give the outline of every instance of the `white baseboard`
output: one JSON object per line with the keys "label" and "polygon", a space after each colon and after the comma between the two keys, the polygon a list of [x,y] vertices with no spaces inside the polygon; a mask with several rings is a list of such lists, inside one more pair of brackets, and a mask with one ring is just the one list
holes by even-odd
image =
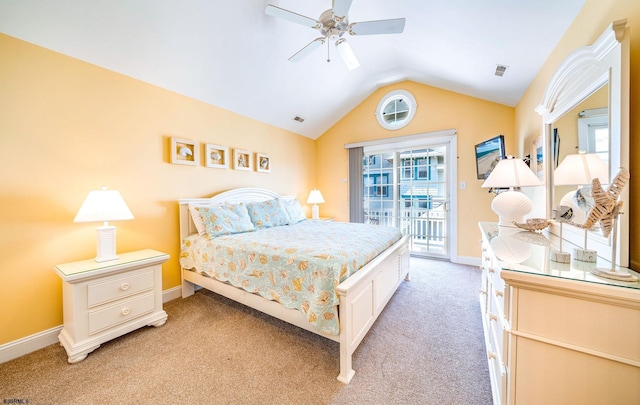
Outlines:
{"label": "white baseboard", "polygon": [[[25,355],[53,344],[59,343],[58,336],[62,329],[62,325],[25,337],[2,345],[0,345],[0,364]],[[181,298],[181,285],[173,288],[163,291],[163,304],[176,298]]]}
{"label": "white baseboard", "polygon": [[58,342],[58,336],[63,326],[58,326],[53,328],[37,333],[15,341],[0,345],[0,363],[2,363],[22,356],[50,345]]}
{"label": "white baseboard", "polygon": [[180,285],[167,290],[163,290],[163,303],[182,297],[182,288]]}
{"label": "white baseboard", "polygon": [[481,260],[480,258],[472,257],[461,256],[457,256],[456,259],[455,263],[473,266],[480,266],[481,264]]}

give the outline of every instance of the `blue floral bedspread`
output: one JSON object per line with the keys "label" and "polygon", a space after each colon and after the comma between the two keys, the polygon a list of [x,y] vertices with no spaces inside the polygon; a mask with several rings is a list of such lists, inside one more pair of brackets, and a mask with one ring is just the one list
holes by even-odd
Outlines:
{"label": "blue floral bedspread", "polygon": [[335,287],[402,237],[397,228],[363,224],[306,220],[297,224],[261,229],[256,231],[215,237],[192,235],[183,240],[180,261],[182,268],[192,269],[282,304],[286,307],[301,310],[312,326],[319,331],[335,335],[340,334],[337,307],[340,301]]}

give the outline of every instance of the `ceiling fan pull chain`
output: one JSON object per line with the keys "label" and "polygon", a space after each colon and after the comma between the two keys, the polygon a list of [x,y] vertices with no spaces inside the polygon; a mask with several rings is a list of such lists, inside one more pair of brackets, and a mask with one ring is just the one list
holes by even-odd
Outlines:
{"label": "ceiling fan pull chain", "polygon": [[327,63],[330,63],[330,48],[329,41],[327,41]]}

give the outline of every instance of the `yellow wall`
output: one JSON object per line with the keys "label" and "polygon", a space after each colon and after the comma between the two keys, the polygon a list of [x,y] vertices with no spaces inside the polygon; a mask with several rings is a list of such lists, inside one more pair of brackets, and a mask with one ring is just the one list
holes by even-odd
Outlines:
{"label": "yellow wall", "polygon": [[[225,189],[247,186],[268,188],[283,194],[296,194],[303,203],[315,180],[315,141],[65,56],[4,35],[0,35],[0,203],[0,345],[62,324],[61,281],[51,268],[56,264],[95,257],[95,224],[72,223],[74,216],[89,191],[104,186],[119,190],[134,215],[134,220],[117,222],[117,248],[119,252],[151,248],[169,253],[172,257],[163,267],[163,290],[180,285],[178,257],[178,198],[209,196]],[[172,136],[271,154],[272,170],[269,174],[169,164],[169,140]]]}
{"label": "yellow wall", "polygon": [[640,2],[633,0],[587,0],[585,5],[537,75],[529,88],[516,107],[515,130],[519,149],[525,146],[532,136],[539,136],[542,132],[541,118],[534,110],[541,101],[547,84],[560,63],[576,48],[592,44],[613,20],[627,19],[627,25],[630,29],[630,73],[630,171],[632,175],[630,183],[630,200],[624,213],[629,215],[631,233],[630,237],[631,267],[636,270],[640,269],[640,236],[636,230],[640,228],[640,208],[636,202],[640,200],[640,182],[638,174],[640,169],[640,115],[637,111],[640,107]]}
{"label": "yellow wall", "polygon": [[[458,182],[466,182],[466,189],[458,191],[458,233],[458,256],[480,257],[477,227],[477,221],[496,221],[497,217],[490,207],[493,194],[481,188],[482,181],[477,180],[474,145],[499,134],[505,134],[507,154],[515,154],[514,130],[514,108],[409,81],[400,83],[381,88],[376,91],[317,140],[317,156],[318,168],[317,185],[327,202],[321,206],[321,215],[335,217],[341,220],[348,220],[348,184],[344,181],[348,176],[348,153],[344,145],[350,143],[408,135],[453,128],[457,129],[458,160],[457,164]],[[397,89],[403,89],[412,93],[418,106],[415,117],[410,124],[396,131],[386,130],[379,125],[375,116],[375,110],[380,99],[387,93]]]}

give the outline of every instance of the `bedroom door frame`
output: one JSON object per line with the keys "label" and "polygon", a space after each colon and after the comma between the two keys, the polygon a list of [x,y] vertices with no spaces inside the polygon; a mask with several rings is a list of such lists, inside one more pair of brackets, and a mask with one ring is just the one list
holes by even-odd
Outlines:
{"label": "bedroom door frame", "polygon": [[[446,257],[434,256],[434,258],[440,258],[449,260],[453,262],[458,262],[458,246],[457,239],[458,219],[457,196],[457,132],[454,128],[449,130],[437,131],[360,143],[345,146],[361,146],[365,155],[383,152],[394,152],[407,149],[426,148],[445,145],[446,153],[445,159],[446,165],[445,171],[447,194],[448,194],[446,211],[447,211],[446,231],[448,244]],[[394,187],[394,201],[398,202],[399,198],[397,187]],[[394,166],[394,178],[398,178],[397,170]],[[393,217],[397,217],[397,212]]]}

